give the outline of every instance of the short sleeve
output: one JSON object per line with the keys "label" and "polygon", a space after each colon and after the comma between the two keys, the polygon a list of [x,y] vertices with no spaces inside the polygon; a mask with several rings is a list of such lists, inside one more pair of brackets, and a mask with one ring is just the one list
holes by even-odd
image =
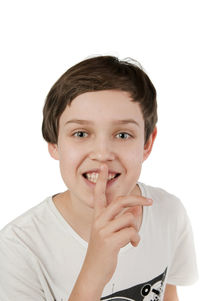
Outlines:
{"label": "short sleeve", "polygon": [[196,259],[192,227],[189,219],[185,209],[181,203],[179,203],[179,208],[177,212],[177,227],[178,229],[173,254],[169,270],[167,283],[174,285],[190,285],[198,280],[198,275]]}
{"label": "short sleeve", "polygon": [[[13,301],[17,300],[24,301],[30,300],[28,301],[43,301],[45,300],[52,301],[55,299],[50,295],[46,298],[45,290],[42,286],[42,280],[44,284],[44,282],[40,276],[37,272],[38,267],[38,263],[32,258],[26,248],[18,243],[11,240],[0,237],[0,300],[7,301]],[[48,295],[48,290],[46,292]]]}

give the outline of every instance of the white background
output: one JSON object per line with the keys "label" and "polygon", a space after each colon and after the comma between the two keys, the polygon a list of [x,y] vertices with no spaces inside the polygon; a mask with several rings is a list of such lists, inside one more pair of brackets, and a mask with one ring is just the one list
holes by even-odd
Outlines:
{"label": "white background", "polygon": [[[0,150],[1,195],[0,202],[0,229],[10,221],[38,203],[48,196],[66,190],[59,172],[58,162],[53,160],[47,152],[47,145],[41,136],[42,109],[46,95],[53,84],[67,68],[91,55],[100,54],[108,54],[115,55],[122,59],[126,57],[132,57],[141,63],[153,82],[158,92],[158,110],[159,118],[157,139],[151,156],[144,164],[140,180],[151,185],[160,186],[181,198],[191,220],[194,234],[198,264],[200,260],[200,246],[199,231],[200,227],[199,208],[200,197],[199,188],[200,153],[199,134],[199,103],[200,57],[199,34],[200,23],[198,1],[136,1],[132,0],[70,1],[29,1],[25,0],[11,1],[1,1],[0,14],[1,45],[0,50],[0,81],[1,85],[0,114],[1,145]],[[199,282],[192,286],[178,288],[180,301],[197,300],[199,296]]]}

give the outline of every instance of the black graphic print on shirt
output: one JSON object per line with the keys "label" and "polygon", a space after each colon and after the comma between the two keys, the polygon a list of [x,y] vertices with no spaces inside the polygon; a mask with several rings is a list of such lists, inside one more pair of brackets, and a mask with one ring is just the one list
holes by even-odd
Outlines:
{"label": "black graphic print on shirt", "polygon": [[127,289],[116,292],[108,296],[102,297],[101,300],[108,301],[162,301],[163,297],[164,291],[163,292],[165,277],[166,279],[167,267],[164,272],[155,278],[151,280],[141,284],[131,287]]}

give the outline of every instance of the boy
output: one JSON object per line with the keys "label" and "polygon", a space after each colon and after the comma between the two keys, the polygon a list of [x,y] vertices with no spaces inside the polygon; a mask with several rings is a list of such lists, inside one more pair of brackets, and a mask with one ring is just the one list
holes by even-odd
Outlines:
{"label": "boy", "polygon": [[197,278],[197,273],[191,227],[186,213],[180,201],[174,196],[161,189],[148,186],[138,182],[143,161],[148,158],[156,137],[157,108],[156,101],[156,91],[151,81],[144,71],[133,63],[119,60],[111,56],[100,56],[85,60],[70,68],[52,87],[47,97],[43,112],[44,117],[42,127],[43,137],[47,142],[50,155],[59,162],[62,178],[69,190],[50,197],[9,224],[1,232],[0,261],[0,299],[5,301],[20,300],[92,301],[107,300],[123,301],[128,300],[163,300],[177,301],[176,285],[185,285],[193,283]]}

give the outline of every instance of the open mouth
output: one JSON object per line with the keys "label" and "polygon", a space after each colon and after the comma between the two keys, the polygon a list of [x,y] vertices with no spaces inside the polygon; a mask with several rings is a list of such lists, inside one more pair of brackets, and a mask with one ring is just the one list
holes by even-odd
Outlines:
{"label": "open mouth", "polygon": [[[96,183],[99,175],[99,173],[93,172],[91,173],[84,173],[83,176],[84,178],[93,183]],[[108,175],[107,182],[111,182],[112,181],[121,175],[119,174],[121,173],[109,173]]]}

